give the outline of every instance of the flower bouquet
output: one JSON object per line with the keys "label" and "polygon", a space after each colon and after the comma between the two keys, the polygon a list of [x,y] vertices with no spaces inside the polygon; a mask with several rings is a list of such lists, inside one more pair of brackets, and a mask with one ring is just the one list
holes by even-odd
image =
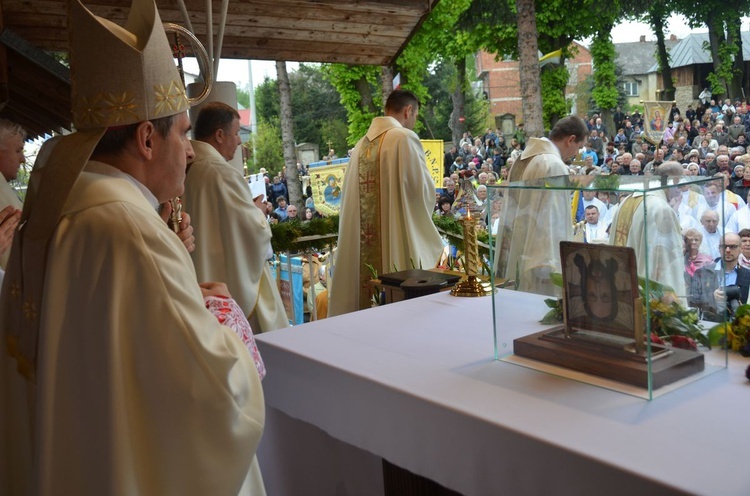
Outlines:
{"label": "flower bouquet", "polygon": [[750,305],[745,304],[738,307],[730,321],[716,325],[709,330],[708,334],[708,338],[711,344],[726,346],[733,351],[738,351],[744,356],[750,356],[750,345],[749,341],[750,335]]}

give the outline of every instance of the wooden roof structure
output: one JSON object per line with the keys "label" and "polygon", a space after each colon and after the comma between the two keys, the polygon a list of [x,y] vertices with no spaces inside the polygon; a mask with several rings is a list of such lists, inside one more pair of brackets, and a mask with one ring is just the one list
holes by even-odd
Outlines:
{"label": "wooden roof structure", "polygon": [[[215,39],[219,33],[222,7],[226,7],[226,20],[221,51],[221,58],[275,60],[375,65],[391,65],[408,41],[434,7],[438,0],[227,0],[212,0],[212,28]],[[0,0],[0,115],[13,119],[22,124],[33,135],[70,128],[69,72],[45,52],[67,52],[67,0]],[[187,26],[182,8],[183,4],[195,34],[208,49],[206,0],[156,0],[163,21]],[[96,14],[122,25],[126,20],[132,0],[83,0],[84,5]]]}

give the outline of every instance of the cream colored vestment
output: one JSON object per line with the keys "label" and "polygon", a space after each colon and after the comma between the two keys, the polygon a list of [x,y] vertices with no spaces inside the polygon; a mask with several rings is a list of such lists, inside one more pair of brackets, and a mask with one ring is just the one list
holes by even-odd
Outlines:
{"label": "cream colored vestment", "polygon": [[440,236],[431,218],[435,202],[435,186],[427,169],[423,147],[416,134],[403,126],[394,118],[386,116],[374,118],[366,135],[358,143],[353,152],[345,174],[339,226],[338,246],[330,288],[329,317],[359,310],[360,283],[359,279],[361,246],[365,234],[360,221],[360,200],[359,167],[360,153],[368,144],[384,134],[378,153],[380,200],[380,212],[365,213],[372,216],[380,215],[380,232],[383,273],[411,269],[413,265],[426,269],[435,267],[443,248]]}
{"label": "cream colored vestment", "polygon": [[267,262],[271,237],[271,230],[262,212],[254,205],[249,187],[241,173],[227,162],[211,144],[194,140],[192,143],[196,156],[189,167],[183,199],[184,209],[190,216],[195,232],[196,248],[191,255],[199,282],[217,281],[226,283],[230,293],[248,316],[254,332],[265,332],[289,326],[283,303]]}
{"label": "cream colored vestment", "polygon": [[[3,347],[0,363],[0,494],[87,495],[101,494],[146,495],[264,494],[254,457],[264,426],[264,395],[253,360],[242,341],[206,309],[188,253],[140,191],[128,180],[85,171],[77,180],[50,243],[43,298],[36,317],[41,318],[35,389],[16,370],[17,363]],[[12,286],[7,280],[1,306],[17,305]],[[28,411],[27,395],[34,392],[35,412]],[[5,333],[5,323],[0,321],[0,332]]]}

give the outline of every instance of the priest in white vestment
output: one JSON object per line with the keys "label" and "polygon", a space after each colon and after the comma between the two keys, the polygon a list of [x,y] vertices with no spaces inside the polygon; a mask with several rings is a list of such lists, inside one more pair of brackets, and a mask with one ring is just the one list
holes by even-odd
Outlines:
{"label": "priest in white vestment", "polygon": [[[16,233],[0,302],[0,495],[102,495],[107,494],[264,495],[263,485],[254,456],[263,430],[265,409],[258,368],[242,340],[208,311],[202,296],[228,297],[225,285],[209,284],[199,287],[186,246],[157,213],[158,205],[182,193],[186,162],[194,154],[186,133],[190,129],[189,106],[154,0],[135,0],[125,29],[98,17],[74,0],[69,9],[73,119],[78,131],[59,140],[24,207],[22,228]],[[110,103],[126,98],[122,106]]]}
{"label": "priest in white vestment", "polygon": [[271,230],[263,212],[255,204],[248,185],[241,172],[229,163],[241,142],[239,135],[239,114],[235,109],[221,102],[212,102],[203,106],[195,121],[194,132],[196,140],[192,142],[196,157],[189,165],[182,199],[196,233],[196,248],[191,254],[199,281],[221,281],[226,283],[230,292],[248,317],[255,334],[290,326],[275,279],[271,275],[268,259],[273,255],[271,248]]}
{"label": "priest in white vestment", "polygon": [[701,226],[699,230],[703,237],[700,249],[701,253],[709,254],[713,260],[719,259],[722,255],[722,251],[719,246],[723,243],[724,230],[720,223],[719,215],[717,211],[710,210],[706,210],[701,217]]}
{"label": "priest in white vestment", "polygon": [[[725,232],[730,232],[739,233],[741,230],[750,228],[750,201],[746,205],[735,211],[729,219],[725,227]],[[748,200],[750,200],[750,193],[748,195]]]}
{"label": "priest in white vestment", "polygon": [[586,207],[584,212],[585,216],[584,237],[584,242],[589,243],[607,243],[609,238],[607,231],[608,226],[605,222],[601,220],[601,216],[598,207],[592,204]]}
{"label": "priest in white vestment", "polygon": [[[645,194],[636,192],[622,202],[614,216],[610,228],[610,244],[617,246],[626,246],[635,249],[638,275],[671,287],[676,295],[684,299],[686,294],[684,275],[685,269],[683,251],[684,243],[678,217],[668,200],[667,195],[675,195],[675,203],[680,200],[681,193],[675,188],[665,190],[656,190]],[[656,174],[669,177],[683,174],[682,165],[676,162],[665,162],[656,169]],[[646,210],[648,218],[643,215]],[[645,273],[648,263],[648,274]]]}
{"label": "priest in white vestment", "polygon": [[418,114],[419,101],[413,93],[403,90],[394,90],[385,105],[386,116],[374,118],[366,135],[356,145],[345,173],[340,214],[338,247],[330,287],[329,317],[370,307],[371,288],[368,282],[371,278],[367,263],[375,267],[379,274],[422,267],[428,270],[437,264],[443,248],[441,238],[431,218],[435,201],[435,185],[426,166],[425,154],[419,138],[412,130]]}
{"label": "priest in white vestment", "polygon": [[[564,190],[509,190],[498,233],[495,269],[498,276],[507,280],[515,280],[518,290],[547,295],[559,295],[562,290],[551,282],[550,275],[561,271],[559,242],[573,239],[573,220],[569,192]],[[571,116],[558,120],[548,138],[531,138],[518,161],[513,164],[509,174],[509,181],[528,181],[557,176],[569,176],[569,169],[565,163],[575,157],[586,138],[588,131],[585,123],[578,116]]]}

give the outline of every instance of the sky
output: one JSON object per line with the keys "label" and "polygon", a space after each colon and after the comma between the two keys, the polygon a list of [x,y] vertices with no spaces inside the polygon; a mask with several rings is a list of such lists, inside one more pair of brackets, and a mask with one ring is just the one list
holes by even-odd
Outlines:
{"label": "sky", "polygon": [[[249,75],[248,62],[244,60],[224,59],[220,62],[217,81],[232,81],[242,88],[249,86]],[[655,36],[651,29],[646,23],[632,22],[624,22],[614,27],[612,34],[614,43],[639,42],[640,36],[645,35],[647,41],[655,41]],[[275,62],[270,61],[252,60],[253,85],[257,86],[263,82],[265,77],[276,78]],[[671,34],[675,34],[678,38],[682,38],[691,32],[684,17],[677,15],[673,15],[668,20],[664,36],[668,39]],[[197,73],[197,63],[190,59],[185,61],[185,65],[188,72]],[[750,18],[742,18],[742,30],[750,30]],[[286,64],[288,72],[293,72],[298,67],[297,63],[291,62]],[[707,28],[691,30],[694,32],[707,32]]]}

